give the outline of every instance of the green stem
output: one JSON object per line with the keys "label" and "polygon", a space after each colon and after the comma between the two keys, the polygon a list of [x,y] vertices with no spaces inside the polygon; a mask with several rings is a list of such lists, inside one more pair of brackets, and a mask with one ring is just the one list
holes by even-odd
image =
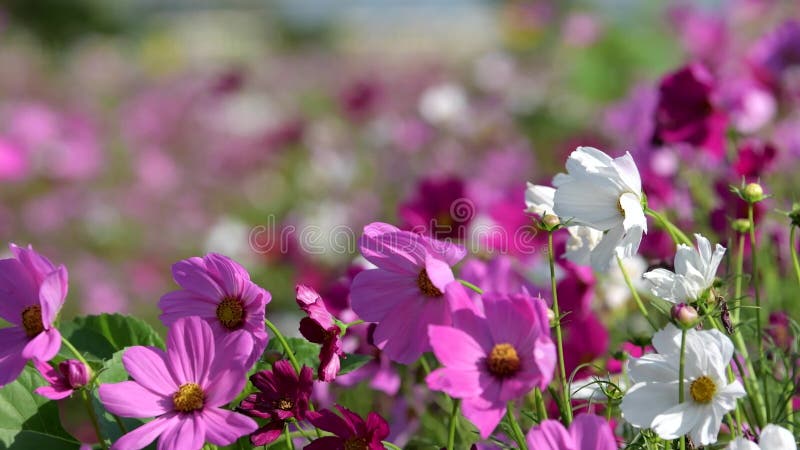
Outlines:
{"label": "green stem", "polygon": [[468,288],[481,295],[485,292],[482,289],[475,285],[465,280],[461,279],[457,280],[463,285]]}
{"label": "green stem", "polygon": [[528,450],[527,444],[523,433],[514,415],[513,409],[514,411],[513,401],[509,401],[507,405],[506,412],[507,421],[508,421],[514,435],[513,438],[518,445],[521,450]]}
{"label": "green stem", "polygon": [[792,224],[790,231],[790,244],[791,256],[794,269],[796,277],[800,284],[800,262],[798,257],[797,248],[795,242],[795,231],[797,227]]}
{"label": "green stem", "polygon": [[558,357],[559,375],[562,389],[563,407],[562,414],[565,425],[569,426],[573,418],[571,401],[570,400],[569,383],[566,376],[563,346],[563,337],[561,323],[561,318],[558,300],[557,285],[555,275],[555,260],[553,240],[553,233],[551,230],[548,234],[548,254],[551,284],[551,290],[553,302],[553,310],[556,322],[555,326]]}
{"label": "green stem", "polygon": [[629,289],[636,303],[638,308],[649,324],[654,331],[658,331],[658,327],[650,315],[643,303],[637,291],[633,285],[629,275],[626,270],[623,263],[621,258],[617,255],[617,259],[618,265],[623,275],[625,283]]}
{"label": "green stem", "polygon": [[91,367],[81,353],[62,335],[61,339],[63,344],[74,354],[79,361],[85,365],[87,369],[91,369]]}
{"label": "green stem", "polygon": [[347,328],[365,323],[365,321],[361,319],[359,319],[352,322],[347,323],[343,324],[345,328]]}
{"label": "green stem", "polygon": [[296,372],[300,375],[301,368],[291,348],[285,338],[275,325],[268,319],[265,319],[265,323],[267,327],[271,330],[274,335],[278,340],[286,352],[287,356]]}
{"label": "green stem", "polygon": [[767,423],[771,420],[771,415],[767,385],[767,377],[764,370],[766,360],[765,358],[763,336],[761,303],[759,289],[759,284],[760,278],[758,269],[754,214],[754,204],[749,202],[748,207],[749,232],[751,256],[752,268],[752,279],[756,309],[756,319],[758,346],[759,368],[759,376],[762,380],[763,394],[766,415],[765,418]]}
{"label": "green stem", "polygon": [[426,376],[430,374],[431,372],[431,368],[424,354],[420,356],[419,362]]}
{"label": "green stem", "polygon": [[294,443],[291,436],[289,429],[289,424],[287,421],[284,425],[284,435],[286,443],[287,449],[291,450],[295,450]]}
{"label": "green stem", "polygon": [[126,434],[128,431],[121,419],[120,417],[115,414],[112,414],[112,415],[122,434]]}
{"label": "green stem", "polygon": [[537,387],[534,391],[534,399],[537,413],[537,417],[540,423],[543,421],[548,419],[548,415],[541,390]]}
{"label": "green stem", "polygon": [[456,425],[458,420],[459,411],[461,400],[459,399],[453,399],[453,404],[449,422],[448,438],[447,445],[447,450],[454,450]]}
{"label": "green stem", "polygon": [[692,242],[678,227],[673,224],[664,216],[649,208],[645,208],[645,213],[658,221],[661,225],[670,235],[676,244],[684,244],[692,246]]}
{"label": "green stem", "polygon": [[[685,357],[686,337],[687,333],[687,329],[682,329],[681,334],[681,344],[679,360],[679,403],[683,403],[685,394],[684,391]],[[686,442],[685,436],[680,436],[680,450],[685,450]]]}
{"label": "green stem", "polygon": [[104,450],[108,448],[100,430],[98,419],[90,398],[86,389],[81,391],[84,404],[97,437],[100,445]]}
{"label": "green stem", "polygon": [[739,235],[736,260],[735,275],[734,307],[733,315],[734,321],[738,324],[740,316],[742,292],[743,268],[745,236],[743,232]]}
{"label": "green stem", "polygon": [[386,441],[382,441],[382,444],[387,447],[391,450],[402,450],[401,448],[390,442]]}

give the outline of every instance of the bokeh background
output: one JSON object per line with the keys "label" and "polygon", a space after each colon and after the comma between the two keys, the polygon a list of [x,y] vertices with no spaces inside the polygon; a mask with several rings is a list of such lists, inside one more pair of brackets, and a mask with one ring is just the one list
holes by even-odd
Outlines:
{"label": "bokeh background", "polygon": [[[630,150],[638,160],[651,206],[664,210],[688,229],[704,231],[727,243],[727,220],[735,215],[725,203],[728,183],[762,177],[780,197],[764,211],[790,207],[800,149],[797,102],[800,84],[800,38],[766,56],[757,53],[799,12],[796,1],[752,0],[665,2],[632,0],[536,1],[386,1],[4,0],[0,3],[0,241],[32,245],[70,269],[70,294],[64,315],[107,312],[137,313],[157,324],[157,299],[173,288],[169,265],[182,258],[217,250],[245,264],[256,280],[274,294],[268,313],[284,318],[290,335],[295,326],[294,283],[307,283],[332,296],[340,291],[356,252],[353,245],[328,238],[347,226],[355,237],[366,223],[381,220],[409,227],[437,221],[456,226],[452,238],[466,238],[480,225],[494,225],[511,233],[530,224],[523,202],[525,181],[547,183],[576,145],[594,145],[614,155]],[[660,80],[689,63],[703,64],[715,77],[713,107],[724,109],[730,139],[721,155],[652,138]],[[535,283],[541,259],[485,238],[476,254],[514,253],[514,267]],[[671,259],[671,248],[654,228],[636,262],[637,270]],[[606,287],[595,292],[600,310],[624,309],[627,293],[613,273]],[[786,243],[787,224],[778,221],[763,235]],[[453,218],[451,204],[466,198],[467,215]],[[779,71],[777,81],[763,77],[766,69]],[[785,265],[787,253],[770,255]]]}

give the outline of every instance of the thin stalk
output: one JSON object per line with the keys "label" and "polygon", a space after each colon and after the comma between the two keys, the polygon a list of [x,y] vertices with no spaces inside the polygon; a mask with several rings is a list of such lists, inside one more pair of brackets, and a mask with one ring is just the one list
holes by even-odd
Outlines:
{"label": "thin stalk", "polygon": [[453,399],[453,404],[449,422],[448,437],[447,446],[447,450],[454,450],[456,425],[458,420],[459,411],[461,400],[459,399]]}
{"label": "thin stalk", "polygon": [[299,375],[301,371],[301,367],[298,362],[293,352],[285,338],[275,325],[268,319],[265,319],[265,323],[267,327],[271,330],[274,335],[278,340],[284,349],[293,367]]}
{"label": "thin stalk", "polygon": [[514,415],[513,408],[514,410],[513,401],[509,401],[507,405],[506,412],[506,416],[509,423],[512,429],[513,434],[513,438],[520,448],[522,450],[528,450],[527,444],[523,433]]}
{"label": "thin stalk", "polygon": [[563,346],[563,338],[562,329],[560,321],[561,317],[558,300],[557,287],[555,276],[555,261],[553,239],[553,233],[551,230],[548,234],[548,254],[551,283],[551,291],[553,302],[553,310],[556,322],[556,338],[557,344],[559,372],[563,402],[563,407],[562,414],[564,421],[567,426],[571,423],[573,419],[568,380],[566,376]]}
{"label": "thin stalk", "polygon": [[795,234],[796,226],[792,225],[790,231],[790,244],[791,256],[794,269],[796,277],[800,284],[800,261],[798,257],[797,248],[795,242]]}
{"label": "thin stalk", "polygon": [[538,420],[541,422],[548,419],[548,415],[541,390],[537,387],[534,391],[534,398]]}
{"label": "thin stalk", "polygon": [[742,292],[743,264],[744,256],[745,233],[741,233],[739,236],[738,243],[736,260],[735,275],[734,307],[733,315],[734,321],[738,324],[740,316]]}
{"label": "thin stalk", "polygon": [[691,246],[692,242],[678,227],[673,224],[664,216],[649,208],[645,208],[645,213],[658,221],[661,225],[670,235],[676,244],[685,244]]}
{"label": "thin stalk", "polygon": [[462,279],[457,280],[464,286],[468,288],[481,295],[484,293],[482,289],[474,284]]}
{"label": "thin stalk", "polygon": [[[686,339],[687,331],[684,327],[681,332],[681,345],[679,361],[679,403],[683,403],[685,399],[684,386],[685,362],[685,355]],[[685,436],[680,436],[680,450],[685,450],[686,442]]]}
{"label": "thin stalk", "polygon": [[649,314],[631,280],[630,277],[625,268],[621,258],[617,254],[617,262],[620,269],[623,275],[624,280],[632,295],[640,311],[654,331],[658,331],[658,327]]}
{"label": "thin stalk", "polygon": [[763,336],[761,303],[759,289],[760,278],[758,269],[756,240],[755,233],[754,207],[751,202],[748,206],[749,233],[752,267],[752,279],[756,309],[756,319],[758,346],[759,366],[759,376],[762,380],[763,392],[762,390],[766,414],[765,418],[767,423],[771,420],[771,415],[767,385],[767,377],[764,372],[765,358]]}
{"label": "thin stalk", "polygon": [[295,450],[294,443],[291,436],[289,429],[289,424],[288,422],[284,424],[284,430],[283,430],[286,443],[287,449],[291,450]]}
{"label": "thin stalk", "polygon": [[390,442],[386,441],[382,441],[382,444],[387,447],[391,450],[402,450],[401,448]]}
{"label": "thin stalk", "polygon": [[91,367],[81,353],[62,335],[61,339],[63,344],[74,354],[79,361],[85,365],[87,369],[91,369]]}
{"label": "thin stalk", "polygon": [[424,354],[420,356],[419,362],[426,376],[430,374],[431,372],[431,368]]}
{"label": "thin stalk", "polygon": [[91,400],[88,395],[87,390],[82,390],[82,398],[91,422],[94,429],[100,445],[104,450],[108,448],[100,430],[98,419],[93,406]]}
{"label": "thin stalk", "polygon": [[120,417],[115,414],[112,414],[117,425],[122,433],[122,434],[126,434],[128,431],[121,419]]}

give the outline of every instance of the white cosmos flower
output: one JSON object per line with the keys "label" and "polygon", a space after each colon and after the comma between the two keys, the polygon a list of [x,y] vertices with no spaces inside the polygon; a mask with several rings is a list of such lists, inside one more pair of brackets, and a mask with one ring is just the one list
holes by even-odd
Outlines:
{"label": "white cosmos flower", "polygon": [[772,424],[768,424],[762,430],[759,440],[759,444],[752,442],[740,437],[730,443],[726,450],[797,450],[797,446],[792,433],[788,430],[782,427]]}
{"label": "white cosmos flower", "polygon": [[605,233],[590,253],[590,261],[593,268],[599,271],[605,271],[618,254],[622,258],[634,255],[638,250],[643,233],[647,231],[647,223],[642,202],[641,179],[637,168],[630,154],[614,159],[601,151],[590,147],[578,147],[569,157],[566,163],[567,173],[558,174],[552,181],[556,189],[554,195],[554,212],[565,221],[595,229]]}
{"label": "white cosmos flower", "polygon": [[[604,232],[589,227],[577,225],[565,227],[571,236],[566,244],[566,250],[564,256],[575,263],[581,265],[590,265],[590,259],[591,253],[604,236]],[[527,208],[526,211],[542,217],[548,214],[554,214],[554,198],[556,189],[548,186],[539,185],[535,185],[529,182],[526,189],[525,198]]]}
{"label": "white cosmos flower", "polygon": [[697,244],[696,249],[683,244],[678,246],[674,260],[675,273],[664,269],[656,269],[646,273],[642,276],[649,282],[652,294],[658,297],[673,303],[680,303],[698,299],[704,291],[712,286],[718,267],[721,262],[726,250],[723,246],[717,244],[713,252],[709,240],[699,234],[694,234]]}
{"label": "white cosmos flower", "polygon": [[666,328],[656,333],[653,338],[653,345],[659,354],[648,354],[628,362],[627,372],[633,384],[624,397],[621,406],[623,417],[634,426],[641,428],[652,428],[662,439],[675,439],[688,433],[695,444],[704,446],[716,442],[724,414],[736,408],[736,400],[746,394],[739,380],[728,384],[725,371],[733,355],[733,346],[729,338],[717,330],[699,331],[691,329],[687,331],[684,373],[684,402],[679,404],[679,363],[681,331],[670,323]]}

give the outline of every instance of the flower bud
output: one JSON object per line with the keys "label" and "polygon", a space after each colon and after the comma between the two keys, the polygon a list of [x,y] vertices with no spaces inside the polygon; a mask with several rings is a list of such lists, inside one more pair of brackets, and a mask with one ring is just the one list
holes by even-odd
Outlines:
{"label": "flower bud", "polygon": [[84,386],[89,382],[90,374],[90,370],[86,366],[86,365],[79,361],[74,359],[71,359],[60,362],[58,369],[71,388],[78,388]]}
{"label": "flower bud", "polygon": [[763,189],[760,184],[756,183],[748,183],[742,191],[742,195],[745,201],[749,203],[756,203],[764,199],[764,193]]}
{"label": "flower bud", "polygon": [[671,312],[671,316],[674,321],[683,328],[689,328],[695,325],[699,318],[697,310],[693,307],[684,303],[679,303],[672,307]]}
{"label": "flower bud", "polygon": [[556,321],[556,317],[554,311],[548,307],[547,311],[547,315],[549,323],[551,327],[555,327],[557,325]]}
{"label": "flower bud", "polygon": [[790,211],[788,215],[791,221],[793,226],[795,226],[800,227],[800,203],[794,203],[792,206],[792,210]]}
{"label": "flower bud", "polygon": [[735,219],[731,224],[732,229],[738,233],[743,234],[749,232],[750,224],[749,219]]}
{"label": "flower bud", "polygon": [[550,214],[546,214],[542,219],[542,223],[546,229],[551,230],[555,229],[556,227],[560,225],[560,219],[556,215]]}

